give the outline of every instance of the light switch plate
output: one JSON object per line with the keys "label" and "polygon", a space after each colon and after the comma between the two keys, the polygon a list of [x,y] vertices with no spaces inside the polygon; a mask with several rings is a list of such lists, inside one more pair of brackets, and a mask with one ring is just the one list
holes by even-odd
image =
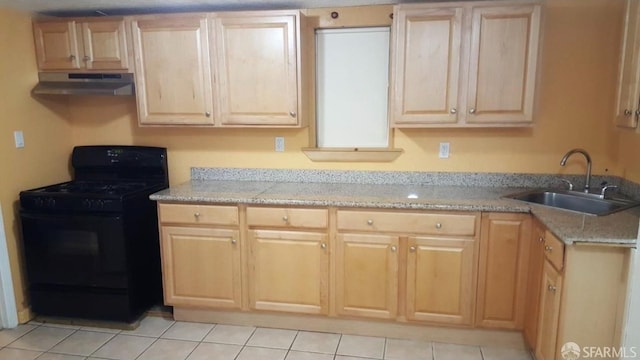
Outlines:
{"label": "light switch plate", "polygon": [[450,144],[449,142],[441,142],[439,145],[439,158],[443,159],[445,158],[449,158]]}
{"label": "light switch plate", "polygon": [[21,131],[14,131],[14,135],[15,145],[16,148],[24,148],[25,145],[24,140],[23,132]]}

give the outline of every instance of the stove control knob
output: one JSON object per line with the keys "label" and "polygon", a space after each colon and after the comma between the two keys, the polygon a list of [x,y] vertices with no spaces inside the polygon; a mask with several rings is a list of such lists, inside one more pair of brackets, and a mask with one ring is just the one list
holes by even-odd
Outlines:
{"label": "stove control knob", "polygon": [[82,207],[86,209],[87,209],[91,208],[91,204],[92,205],[90,200],[88,199],[84,199],[82,202]]}
{"label": "stove control knob", "polygon": [[55,203],[56,203],[55,199],[51,198],[48,198],[46,201],[46,206],[50,208],[54,208],[55,207]]}
{"label": "stove control knob", "polygon": [[44,205],[44,201],[43,199],[38,197],[34,199],[34,203],[35,207],[40,208],[42,208]]}
{"label": "stove control knob", "polygon": [[96,208],[101,209],[105,208],[104,207],[104,201],[102,200],[97,200],[96,203]]}

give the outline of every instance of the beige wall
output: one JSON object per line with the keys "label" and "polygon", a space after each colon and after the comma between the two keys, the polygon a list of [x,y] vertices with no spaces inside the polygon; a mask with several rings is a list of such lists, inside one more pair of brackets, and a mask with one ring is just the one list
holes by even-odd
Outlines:
{"label": "beige wall", "polygon": [[[18,309],[21,321],[27,320],[23,311],[26,307],[24,292],[25,279],[22,275],[21,245],[19,233],[19,224],[16,218],[18,195],[19,191],[69,179],[68,160],[72,146],[71,135],[71,126],[67,120],[68,110],[65,103],[34,100],[30,95],[30,90],[37,82],[37,76],[30,15],[0,8],[0,48],[2,52],[0,59],[0,119],[0,166],[2,170],[0,177],[0,200],[4,217],[4,223]],[[13,132],[23,130],[26,148],[16,149],[14,145]]]}
{"label": "beige wall", "polygon": [[[577,158],[569,163],[566,169],[559,167],[559,160],[566,151],[574,147],[584,147],[593,155],[595,174],[618,174],[616,137],[611,121],[614,101],[618,51],[622,14],[622,0],[549,0],[545,13],[538,99],[539,105],[534,128],[525,129],[508,129],[396,130],[394,144],[406,152],[392,163],[313,163],[300,152],[300,148],[308,146],[308,130],[137,128],[134,99],[75,99],[71,105],[74,144],[83,144],[116,142],[168,146],[171,178],[173,184],[188,180],[190,166],[223,167],[251,167],[386,170],[401,171],[412,170],[423,171],[512,172],[555,173],[565,171],[575,173],[584,172],[584,161]],[[449,141],[451,145],[451,158],[444,160],[438,159],[438,145],[439,141]],[[286,151],[280,154],[273,151],[275,136],[285,136]]]}

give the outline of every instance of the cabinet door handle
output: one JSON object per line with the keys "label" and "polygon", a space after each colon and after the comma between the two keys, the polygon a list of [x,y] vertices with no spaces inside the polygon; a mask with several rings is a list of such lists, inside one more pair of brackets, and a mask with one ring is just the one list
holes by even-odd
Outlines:
{"label": "cabinet door handle", "polygon": [[631,116],[632,112],[631,110],[627,109],[624,110],[624,115],[628,117]]}
{"label": "cabinet door handle", "polygon": [[83,59],[84,61],[88,61],[92,59],[88,56],[84,56]]}
{"label": "cabinet door handle", "polygon": [[327,246],[326,243],[321,243],[320,246],[322,249],[326,249]]}
{"label": "cabinet door handle", "polygon": [[373,220],[369,219],[368,221],[367,219],[367,224],[369,225],[373,225]]}
{"label": "cabinet door handle", "polygon": [[286,215],[282,217],[282,219],[284,222],[288,222],[289,220],[288,215],[287,217]]}
{"label": "cabinet door handle", "polygon": [[545,251],[552,252],[553,249],[552,246],[546,245],[545,247]]}
{"label": "cabinet door handle", "polygon": [[544,241],[544,238],[543,237],[539,237],[538,241],[541,243],[545,242]]}
{"label": "cabinet door handle", "polygon": [[440,229],[442,228],[442,224],[440,223],[436,223],[435,226],[436,229]]}
{"label": "cabinet door handle", "polygon": [[471,108],[470,110],[469,108],[469,113],[471,114],[475,114],[476,110],[475,108]]}
{"label": "cabinet door handle", "polygon": [[212,116],[211,115],[211,113],[207,111],[206,113],[205,111],[205,116],[208,117]]}
{"label": "cabinet door handle", "polygon": [[457,109],[454,107],[452,108],[450,108],[450,112],[451,114],[455,114],[457,113]]}
{"label": "cabinet door handle", "polygon": [[548,291],[555,293],[556,291],[556,287],[550,284],[548,286]]}
{"label": "cabinet door handle", "polygon": [[235,245],[237,242],[237,240],[236,239],[232,239],[231,242],[231,243]]}
{"label": "cabinet door handle", "polygon": [[393,247],[392,245],[390,249],[392,252],[396,252],[397,248],[394,244]]}
{"label": "cabinet door handle", "polygon": [[290,111],[289,114],[291,117],[296,117],[296,112],[292,111]]}
{"label": "cabinet door handle", "polygon": [[410,252],[415,252],[416,251],[416,247],[415,246],[411,246],[409,249]]}
{"label": "cabinet door handle", "polygon": [[76,57],[75,55],[70,55],[69,58],[70,61],[75,61]]}

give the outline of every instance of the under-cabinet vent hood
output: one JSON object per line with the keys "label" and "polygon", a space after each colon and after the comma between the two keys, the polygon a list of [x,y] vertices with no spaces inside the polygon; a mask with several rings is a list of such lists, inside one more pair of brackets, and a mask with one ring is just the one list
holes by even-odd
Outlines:
{"label": "under-cabinet vent hood", "polygon": [[39,73],[39,82],[32,91],[33,94],[62,95],[106,95],[110,96],[131,95],[135,95],[133,74],[129,73]]}

